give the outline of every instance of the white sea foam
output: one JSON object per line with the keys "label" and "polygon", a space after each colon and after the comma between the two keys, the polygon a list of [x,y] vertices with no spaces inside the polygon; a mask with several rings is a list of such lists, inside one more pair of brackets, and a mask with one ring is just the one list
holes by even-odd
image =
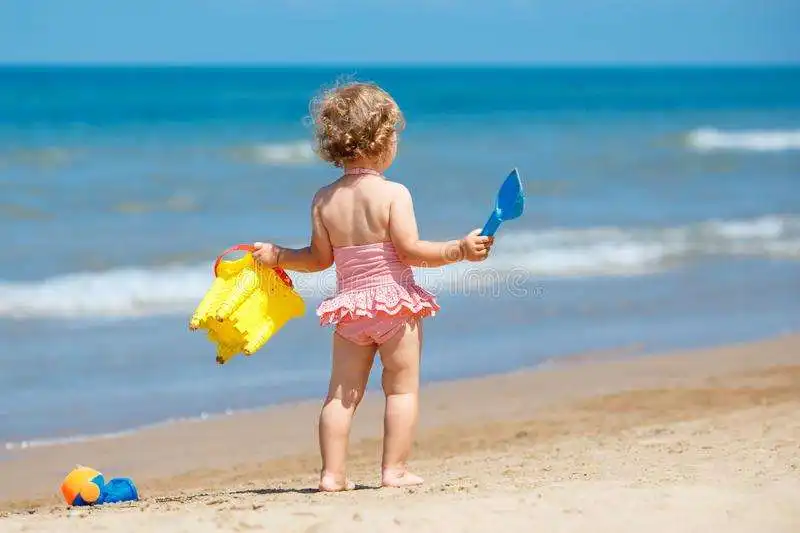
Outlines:
{"label": "white sea foam", "polygon": [[238,159],[252,163],[264,165],[286,165],[307,164],[315,161],[316,155],[311,144],[306,141],[295,141],[297,142],[277,143],[267,143],[244,146],[231,150],[231,154]]}
{"label": "white sea foam", "polygon": [[779,152],[793,150],[800,150],[800,130],[721,130],[709,127],[692,130],[687,136],[686,142],[692,149],[700,152],[721,151],[744,151],[767,152]]}
{"label": "white sea foam", "polygon": [[[770,215],[752,219],[730,220],[711,220],[683,226],[648,228],[597,227],[593,228],[554,228],[538,231],[513,231],[510,227],[499,235],[493,255],[483,263],[462,263],[439,269],[419,269],[416,273],[419,282],[437,293],[455,293],[475,287],[500,284],[521,286],[532,279],[586,276],[636,276],[664,270],[708,256],[752,257],[800,260],[800,215]],[[0,317],[27,318],[107,318],[190,313],[207,289],[211,280],[210,263],[177,267],[128,269],[69,274],[38,281],[0,283]],[[318,274],[291,274],[298,292],[313,301],[331,294],[335,286],[335,272],[330,269]]]}

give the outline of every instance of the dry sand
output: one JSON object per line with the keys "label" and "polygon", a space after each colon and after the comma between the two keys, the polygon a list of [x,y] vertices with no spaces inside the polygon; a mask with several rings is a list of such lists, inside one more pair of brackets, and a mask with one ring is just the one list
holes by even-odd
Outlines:
{"label": "dry sand", "polygon": [[[361,407],[353,433],[351,476],[361,489],[341,494],[316,494],[316,401],[267,409],[259,412],[153,429],[118,439],[22,450],[0,465],[0,531],[209,532],[213,531],[316,532],[573,532],[800,532],[800,334],[760,342],[632,359],[568,362],[547,369],[434,385],[424,389],[422,421],[413,466],[428,482],[417,489],[377,489],[381,398],[371,394]],[[132,476],[144,497],[137,503],[68,510],[53,494],[73,463],[89,464],[110,476]]]}

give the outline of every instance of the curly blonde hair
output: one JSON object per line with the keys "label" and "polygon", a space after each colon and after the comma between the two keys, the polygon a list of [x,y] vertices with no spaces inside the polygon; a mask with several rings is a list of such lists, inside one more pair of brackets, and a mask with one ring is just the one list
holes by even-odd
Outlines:
{"label": "curly blonde hair", "polygon": [[314,126],[315,150],[322,159],[340,167],[351,161],[363,158],[372,159],[379,159],[385,155],[391,146],[393,135],[404,127],[404,118],[398,106],[392,97],[377,85],[372,83],[348,83],[326,91],[312,101],[311,108],[311,116]]}

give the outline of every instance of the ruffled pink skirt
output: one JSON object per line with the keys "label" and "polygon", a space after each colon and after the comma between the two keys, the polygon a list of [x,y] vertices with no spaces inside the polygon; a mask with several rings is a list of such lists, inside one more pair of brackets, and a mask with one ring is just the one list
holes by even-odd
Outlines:
{"label": "ruffled pink skirt", "polygon": [[317,311],[321,325],[335,325],[362,319],[372,319],[399,316],[406,316],[419,318],[434,315],[440,308],[432,294],[416,284],[411,268],[400,260],[391,241],[372,244],[334,248],[334,256],[337,278],[337,290],[335,295],[326,299],[318,306]]}

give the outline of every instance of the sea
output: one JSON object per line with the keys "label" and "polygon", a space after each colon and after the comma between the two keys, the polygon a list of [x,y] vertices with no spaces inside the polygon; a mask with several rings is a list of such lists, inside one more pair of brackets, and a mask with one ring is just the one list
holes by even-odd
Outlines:
{"label": "sea", "polygon": [[[317,189],[340,176],[337,169],[317,159],[312,146],[308,104],[321,90],[348,81],[375,81],[392,93],[407,117],[396,162],[386,175],[411,189],[422,239],[453,239],[485,224],[501,181],[516,167],[523,178],[527,199],[525,215],[500,227],[492,256],[487,261],[416,271],[418,281],[437,295],[443,311],[425,322],[424,383],[533,368],[578,354],[610,350],[633,355],[751,340],[800,330],[800,67],[535,68],[531,67],[66,67],[0,67],[0,457],[80,439],[102,438],[178,420],[201,420],[326,394],[332,332],[318,323],[314,307],[335,289],[335,272],[291,275],[308,308],[304,316],[289,323],[258,353],[217,366],[214,347],[201,331],[188,331],[188,319],[210,285],[214,259],[230,245],[264,240],[297,247],[309,242],[309,202]],[[379,387],[379,364],[369,386]]]}

